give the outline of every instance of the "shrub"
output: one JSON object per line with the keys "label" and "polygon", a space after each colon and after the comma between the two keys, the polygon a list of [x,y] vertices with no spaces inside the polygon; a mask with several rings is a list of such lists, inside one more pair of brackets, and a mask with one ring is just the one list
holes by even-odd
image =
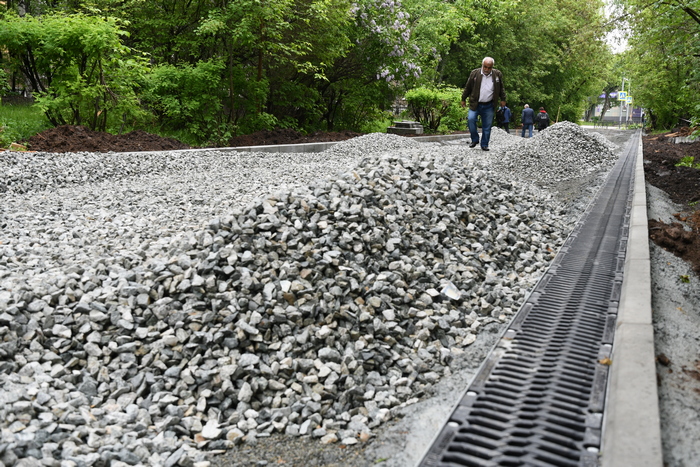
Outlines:
{"label": "shrub", "polygon": [[170,130],[184,130],[202,141],[213,139],[223,141],[232,136],[232,128],[225,119],[222,107],[222,73],[225,66],[217,61],[202,61],[194,65],[161,65],[153,68],[146,80],[147,84],[142,95],[143,102],[160,121],[162,126]]}
{"label": "shrub", "polygon": [[136,122],[145,118],[136,96],[137,89],[147,68],[145,58],[134,54],[120,39],[126,33],[121,29],[119,19],[93,17],[80,14],[67,15],[59,14],[47,15],[37,18],[31,16],[17,17],[8,12],[3,19],[3,26],[0,30],[0,44],[9,52],[9,56],[26,64],[22,69],[27,81],[33,83],[37,104],[44,112],[51,123],[56,126],[65,124],[84,125],[93,130],[103,131],[124,121]]}
{"label": "shrub", "polygon": [[461,108],[461,90],[454,87],[444,86],[437,88],[420,87],[408,91],[405,96],[408,106],[408,110],[414,119],[418,121],[430,132],[435,132],[442,128],[451,131],[463,129],[468,110]]}

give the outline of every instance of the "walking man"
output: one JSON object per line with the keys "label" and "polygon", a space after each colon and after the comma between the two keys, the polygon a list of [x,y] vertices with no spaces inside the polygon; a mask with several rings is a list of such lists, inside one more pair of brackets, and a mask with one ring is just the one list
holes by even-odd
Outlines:
{"label": "walking man", "polygon": [[528,104],[525,104],[521,117],[522,125],[521,137],[525,137],[526,128],[529,132],[528,138],[533,137],[533,127],[535,115],[534,114],[534,110],[530,108]]}
{"label": "walking man", "polygon": [[[504,87],[502,73],[494,67],[494,59],[486,56],[482,61],[482,66],[471,72],[462,95],[461,106],[466,107],[467,99],[469,103],[468,120],[468,126],[471,138],[470,148],[474,148],[477,144],[481,144],[481,150],[489,151],[489,142],[495,111],[499,104],[505,106],[506,95]],[[481,116],[482,132],[480,139],[477,127],[477,119]]]}
{"label": "walking man", "polygon": [[543,107],[540,107],[539,112],[537,116],[537,126],[538,132],[540,132],[548,127],[550,122],[550,118],[549,116]]}
{"label": "walking man", "polygon": [[502,116],[498,126],[503,129],[507,133],[509,133],[509,125],[511,118],[512,113],[508,106],[504,105],[499,108],[497,112],[497,117],[499,114]]}

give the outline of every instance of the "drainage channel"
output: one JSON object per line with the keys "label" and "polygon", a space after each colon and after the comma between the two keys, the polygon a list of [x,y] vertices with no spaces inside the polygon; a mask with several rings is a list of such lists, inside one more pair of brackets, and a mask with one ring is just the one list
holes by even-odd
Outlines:
{"label": "drainage channel", "polygon": [[538,283],[482,366],[467,390],[420,463],[423,467],[446,466],[597,466],[601,444],[605,393],[621,288],[630,221],[634,168],[638,145],[638,134],[629,142],[596,198],[577,225],[548,270]]}

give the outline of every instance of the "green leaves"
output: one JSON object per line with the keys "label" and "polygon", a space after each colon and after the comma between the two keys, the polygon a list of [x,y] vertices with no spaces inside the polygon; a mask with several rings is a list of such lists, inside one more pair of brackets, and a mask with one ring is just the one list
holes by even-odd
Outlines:
{"label": "green leaves", "polygon": [[[52,14],[44,3],[41,18],[9,16],[0,27],[0,43],[9,53],[2,55],[5,67],[24,73],[33,89],[41,93],[40,102],[54,124],[79,122],[100,128],[114,127],[119,121],[140,122],[153,111],[164,127],[184,129],[202,139],[219,138],[226,133],[280,125],[306,130],[344,128],[362,130],[372,120],[383,120],[396,97],[416,88],[445,93],[444,83],[461,90],[471,69],[478,67],[483,57],[491,55],[504,75],[509,102],[514,109],[526,103],[561,112],[561,119],[578,120],[587,99],[599,96],[611,58],[603,43],[602,1],[554,0],[527,3],[520,0],[125,0],[90,0],[90,14]],[[461,107],[420,106],[430,130],[463,128]],[[76,11],[75,3],[61,0],[50,5],[64,12]],[[680,100],[699,89],[683,82]],[[662,74],[648,85],[668,85],[671,76]]]}
{"label": "green leaves", "polygon": [[700,117],[698,110],[700,103],[700,43],[697,38],[700,31],[700,4],[699,0],[683,1],[678,0],[645,2],[639,0],[621,0],[620,3],[624,9],[632,32],[629,41],[630,48],[625,54],[625,66],[632,80],[635,103],[647,109],[652,121],[657,128],[671,128],[677,125],[679,118],[689,120]]}
{"label": "green leaves", "polygon": [[688,167],[696,169],[700,169],[700,162],[695,162],[695,158],[692,156],[685,156],[674,166],[679,167]]}
{"label": "green leaves", "polygon": [[136,92],[140,78],[147,68],[146,62],[140,57],[131,55],[131,51],[121,41],[126,34],[120,27],[120,21],[114,18],[93,17],[80,14],[47,14],[38,19],[30,16],[18,17],[7,13],[0,31],[0,45],[5,46],[13,59],[10,64],[20,69],[38,91],[37,102],[53,125],[68,124],[84,125],[94,130],[106,130],[109,121],[134,121],[142,119],[145,114],[138,104]]}
{"label": "green leaves", "polygon": [[161,65],[156,67],[148,74],[142,95],[143,101],[164,124],[167,130],[185,130],[200,140],[205,141],[217,135],[230,133],[230,129],[223,117],[222,108],[223,97],[222,76],[225,65],[218,60],[200,61],[195,65]]}
{"label": "green leaves", "polygon": [[433,132],[441,130],[451,131],[464,129],[468,110],[460,108],[461,90],[454,87],[444,86],[439,88],[432,88],[420,87],[408,91],[405,96],[408,106],[409,113],[426,128]]}

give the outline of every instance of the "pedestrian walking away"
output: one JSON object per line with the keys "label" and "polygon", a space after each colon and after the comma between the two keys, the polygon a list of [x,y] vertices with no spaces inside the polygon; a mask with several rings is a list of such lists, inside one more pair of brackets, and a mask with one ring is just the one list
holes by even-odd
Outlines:
{"label": "pedestrian walking away", "polygon": [[533,127],[535,115],[534,110],[530,108],[528,104],[525,104],[521,117],[522,126],[521,137],[525,137],[526,129],[529,133],[528,137],[533,137]]}
{"label": "pedestrian walking away", "polygon": [[502,129],[507,133],[509,133],[509,125],[511,118],[512,113],[510,109],[506,105],[500,106],[496,113],[498,127]]}
{"label": "pedestrian walking away", "polygon": [[[482,150],[487,151],[490,139],[491,129],[497,105],[505,106],[506,96],[502,72],[494,68],[494,59],[486,56],[482,61],[482,67],[471,71],[462,95],[461,105],[464,109],[469,102],[468,121],[468,126],[471,138],[470,148],[474,148],[477,144],[481,145]],[[481,117],[482,131],[480,138],[477,127],[477,117]]]}
{"label": "pedestrian walking away", "polygon": [[550,121],[550,117],[549,116],[543,107],[540,107],[539,112],[536,118],[537,122],[537,126],[538,132],[539,132],[545,129],[549,126]]}

